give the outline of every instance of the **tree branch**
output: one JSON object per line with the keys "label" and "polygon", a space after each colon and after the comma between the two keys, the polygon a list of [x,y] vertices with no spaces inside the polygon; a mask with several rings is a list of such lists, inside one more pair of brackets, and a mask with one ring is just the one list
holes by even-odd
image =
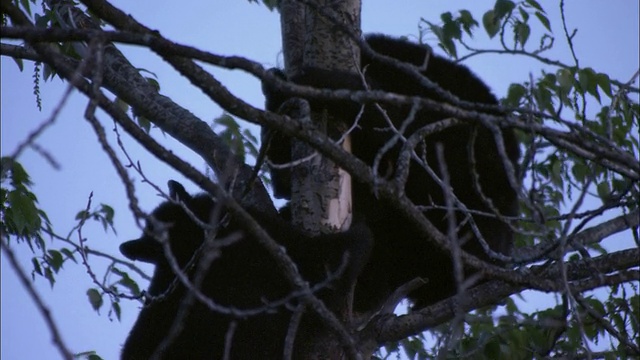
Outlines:
{"label": "tree branch", "polygon": [[[461,306],[465,312],[498,303],[503,299],[526,289],[525,286],[494,280],[467,290],[464,302],[460,304],[460,299],[455,296],[415,312],[402,316],[389,315],[383,316],[369,325],[364,331],[369,331],[376,335],[371,337],[363,336],[364,339],[371,338],[377,339],[378,344],[400,340],[419,333],[454,318],[457,309]],[[627,276],[607,277],[597,277],[593,276],[594,269],[603,274],[626,269],[638,266],[638,259],[640,255],[640,249],[630,249],[585,260],[565,262],[572,292],[581,292],[601,287],[637,280],[638,272],[629,272]],[[542,265],[529,268],[530,274],[545,270],[545,277],[554,283],[554,292],[564,287],[560,275],[560,264],[556,264],[548,268]],[[588,283],[579,281],[586,278],[591,278]]]}

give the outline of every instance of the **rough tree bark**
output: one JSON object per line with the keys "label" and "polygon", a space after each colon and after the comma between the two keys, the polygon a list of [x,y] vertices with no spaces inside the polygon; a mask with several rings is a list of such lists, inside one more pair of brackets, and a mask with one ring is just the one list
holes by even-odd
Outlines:
{"label": "rough tree bark", "polygon": [[[285,71],[290,78],[301,72],[305,68],[309,67],[356,72],[359,62],[359,49],[347,33],[360,34],[360,0],[338,2],[322,1],[305,4],[295,1],[282,1],[280,5],[283,42],[283,50],[285,61]],[[348,228],[351,221],[351,178],[349,174],[321,156],[311,156],[315,151],[300,142],[294,142],[292,151],[294,159],[312,158],[293,168],[292,201],[292,211],[294,223],[311,233],[338,231]],[[324,130],[338,138],[345,131],[324,114],[313,114],[312,118],[318,128]],[[348,136],[341,145],[348,151],[351,147]]]}
{"label": "rough tree bark", "polygon": [[[289,0],[280,1],[281,24],[285,65],[285,72],[290,79],[309,67],[354,72],[358,71],[360,60],[358,47],[348,33],[360,34],[361,4],[359,0],[339,1],[315,1],[307,3]],[[295,225],[312,234],[340,231],[349,228],[352,219],[351,176],[331,161],[318,154],[307,144],[294,140],[292,144],[292,159],[308,159],[292,168],[292,219]],[[302,346],[307,350],[306,359],[345,359],[344,350],[330,332],[313,339],[300,339],[306,343]],[[322,113],[312,113],[311,118],[317,127],[337,140],[346,130],[339,122],[331,120],[326,111]],[[349,300],[353,298],[348,295],[344,302],[345,306],[338,315],[345,324],[349,324],[351,314]],[[345,150],[350,151],[350,138],[346,136],[342,145]],[[363,358],[369,358],[372,354],[367,354]]]}

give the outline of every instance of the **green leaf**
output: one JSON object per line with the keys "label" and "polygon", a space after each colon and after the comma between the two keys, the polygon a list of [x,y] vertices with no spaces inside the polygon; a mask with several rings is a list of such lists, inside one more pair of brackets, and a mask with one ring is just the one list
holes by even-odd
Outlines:
{"label": "green leaf", "polygon": [[147,133],[149,133],[151,128],[151,122],[146,118],[142,116],[137,116],[136,119],[139,126]]}
{"label": "green leaf", "polygon": [[431,31],[438,39],[438,46],[446,53],[454,57],[458,57],[457,56],[456,46],[452,39],[451,34],[446,34],[443,28],[433,23],[427,22]]}
{"label": "green leaf", "polygon": [[569,69],[559,69],[557,72],[557,80],[562,90],[563,90],[567,93],[571,90],[574,84],[575,79],[572,73]]}
{"label": "green leaf", "polygon": [[89,218],[90,217],[90,213],[89,212],[85,210],[82,210],[78,212],[75,217],[75,220],[85,220]]}
{"label": "green leaf", "polygon": [[441,14],[441,18],[443,21],[443,26],[442,26],[444,38],[450,39],[454,38],[457,39],[461,39],[462,33],[459,24],[453,20],[452,16],[453,15],[449,12]]}
{"label": "green leaf", "polygon": [[140,289],[138,285],[128,274],[128,273],[121,270],[115,267],[113,267],[110,271],[122,278],[117,282],[129,290],[135,296],[139,296],[141,293]]}
{"label": "green leaf", "polygon": [[517,306],[517,305],[513,299],[509,297],[509,298],[506,299],[506,309],[509,314],[513,314],[520,311],[519,310]]}
{"label": "green leaf", "polygon": [[558,159],[557,159],[552,162],[550,177],[550,179],[558,188],[562,188],[563,184],[562,177],[562,162]]}
{"label": "green leaf", "polygon": [[55,250],[49,250],[47,251],[48,255],[46,258],[47,258],[47,262],[53,269],[56,273],[61,269],[64,261],[64,259],[62,255],[59,251]]}
{"label": "green leaf", "polygon": [[45,270],[45,275],[44,273],[45,278],[49,281],[51,287],[53,288],[54,284],[55,284],[55,280],[53,272],[52,272],[50,267],[46,267]]}
{"label": "green leaf", "polygon": [[70,259],[76,263],[77,263],[77,260],[76,260],[72,251],[66,248],[61,248],[60,251],[69,259]]}
{"label": "green leaf", "polygon": [[589,168],[582,162],[575,162],[571,169],[574,177],[578,182],[582,183],[585,181],[586,177],[589,172]]}
{"label": "green leaf", "polygon": [[608,75],[603,73],[599,73],[594,77],[596,77],[596,81],[599,87],[611,98],[613,95],[611,87],[611,81]]}
{"label": "green leaf", "polygon": [[554,113],[555,111],[552,100],[552,93],[546,88],[541,86],[534,90],[535,99],[538,105],[541,110],[545,110],[550,113]]}
{"label": "green leaf", "polygon": [[42,268],[41,267],[39,262],[35,256],[33,259],[32,257],[32,261],[33,267],[35,272],[41,276],[43,276]]}
{"label": "green leaf", "polygon": [[74,354],[74,358],[77,359],[96,360],[102,360],[102,358],[96,354],[96,352],[92,350],[93,351],[86,351]]}
{"label": "green leaf", "polygon": [[499,32],[500,28],[500,23],[498,17],[497,19],[493,10],[489,10],[484,14],[482,19],[485,30],[491,39]]}
{"label": "green leaf", "polygon": [[101,204],[100,207],[100,212],[104,214],[105,219],[107,220],[109,224],[113,224],[113,221],[115,213],[114,209],[110,206],[105,204]]}
{"label": "green leaf", "polygon": [[493,12],[494,10],[495,16],[499,19],[501,19],[511,12],[515,7],[515,3],[509,0],[497,0],[494,6]]}
{"label": "green leaf", "polygon": [[[272,11],[277,8],[279,1],[277,0],[262,0],[263,4],[271,11]],[[249,2],[256,2],[257,4],[257,0],[249,0]]]}
{"label": "green leaf", "polygon": [[444,51],[448,54],[454,58],[457,58],[457,49],[454,41],[449,37],[444,37],[439,44]]}
{"label": "green leaf", "polygon": [[11,174],[12,185],[17,188],[22,187],[27,187],[32,184],[32,183],[28,174],[20,163],[11,159],[4,157],[2,163],[3,167],[8,167]]}
{"label": "green leaf", "polygon": [[501,350],[500,345],[496,338],[492,341],[489,341],[484,347],[484,348],[483,352],[486,358],[491,359],[496,359],[500,358],[500,355],[504,355]]}
{"label": "green leaf", "polygon": [[600,97],[597,88],[598,82],[595,71],[591,68],[585,68],[578,71],[578,80],[583,90],[587,92],[596,98],[600,103]]}
{"label": "green leaf", "polygon": [[118,108],[124,112],[127,112],[129,108],[129,104],[119,97],[116,97],[115,101],[114,99],[115,104]]}
{"label": "green leaf", "polygon": [[540,4],[537,1],[533,0],[526,0],[526,4],[527,4],[532,7],[539,11],[544,13],[544,11]]}
{"label": "green leaf", "polygon": [[523,85],[514,83],[509,86],[508,93],[504,103],[506,106],[517,107],[519,106],[527,91]]}
{"label": "green leaf", "polygon": [[150,74],[153,78],[157,79],[158,78],[157,74],[147,69],[143,68],[139,68],[137,69],[142,75],[142,73],[146,73]]}
{"label": "green leaf", "polygon": [[105,204],[100,204],[100,208],[98,209],[96,214],[94,215],[95,219],[100,221],[105,231],[106,232],[110,226],[115,234],[115,229],[113,226],[113,221],[115,213],[114,209],[110,206]]}
{"label": "green leaf", "polygon": [[472,29],[478,25],[477,21],[473,18],[472,14],[467,10],[460,10],[460,13],[459,20],[464,30],[468,35],[472,37],[473,36],[472,31]]}
{"label": "green leaf", "polygon": [[550,32],[552,32],[551,29],[550,22],[546,15],[541,12],[535,12],[534,16],[535,15],[543,26]]}
{"label": "green leaf", "polygon": [[87,295],[89,299],[89,301],[92,306],[94,310],[98,311],[103,304],[103,301],[102,296],[98,290],[94,288],[91,288],[87,290]]}
{"label": "green leaf", "polygon": [[45,63],[43,67],[43,76],[45,81],[54,76],[55,74],[55,70],[52,68],[46,63]]}
{"label": "green leaf", "polygon": [[440,17],[443,23],[449,23],[453,21],[453,17],[451,13],[452,12],[445,12],[441,14]]}
{"label": "green leaf", "polygon": [[597,191],[598,195],[603,202],[605,202],[610,198],[611,194],[611,190],[609,186],[609,183],[604,181],[597,185]]}
{"label": "green leaf", "polygon": [[35,21],[34,23],[37,28],[44,28],[48,27],[49,18],[47,16],[43,16],[39,14],[35,14],[34,17]]}
{"label": "green leaf", "polygon": [[146,77],[146,80],[153,86],[155,90],[159,92],[160,90],[160,83],[155,79],[150,77]]}
{"label": "green leaf", "polygon": [[112,302],[112,308],[115,314],[118,321],[121,321],[121,310],[120,306],[118,302]]}
{"label": "green leaf", "polygon": [[523,22],[528,22],[529,17],[530,17],[528,13],[521,7],[519,7],[520,16],[521,16]]}
{"label": "green leaf", "polygon": [[22,72],[24,70],[24,66],[23,61],[22,59],[12,57],[12,58],[17,65],[20,71]]}
{"label": "green leaf", "polygon": [[9,209],[5,212],[5,216],[14,224],[16,233],[19,234],[31,235],[39,231],[41,223],[38,210],[35,204],[36,203],[35,196],[30,192],[22,190],[15,190],[8,193],[8,197]]}
{"label": "green leaf", "polygon": [[606,312],[604,304],[599,300],[595,298],[587,298],[589,299],[585,299],[585,300],[595,311],[603,316]]}
{"label": "green leaf", "polygon": [[515,30],[517,38],[517,42],[520,43],[521,47],[524,47],[530,35],[530,30],[531,32],[529,25],[523,22],[518,22],[515,28]]}

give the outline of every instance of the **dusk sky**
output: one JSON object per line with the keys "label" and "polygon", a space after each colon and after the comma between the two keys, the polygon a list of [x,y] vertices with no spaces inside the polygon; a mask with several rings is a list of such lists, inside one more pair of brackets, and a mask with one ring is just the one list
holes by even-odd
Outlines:
{"label": "dusk sky", "polygon": [[[61,169],[56,170],[38,153],[28,149],[19,158],[34,183],[33,189],[57,232],[66,235],[75,224],[75,215],[86,207],[89,196],[93,191],[92,208],[104,203],[114,207],[116,233],[104,230],[99,223],[88,223],[81,234],[88,239],[89,247],[123,258],[118,251],[119,244],[141,234],[127,205],[123,186],[83,116],[88,100],[75,91],[63,108],[56,122],[35,142],[55,158]],[[282,66],[279,15],[263,6],[243,0],[227,1],[119,1],[111,2],[153,30],[157,29],[168,39],[223,55],[238,55],[260,62],[266,67]],[[139,311],[140,303],[122,299],[122,320],[108,316],[108,302],[98,315],[91,307],[85,294],[88,288],[94,287],[82,264],[67,262],[57,277],[53,289],[44,278],[35,276],[35,288],[51,311],[66,343],[74,353],[94,350],[106,360],[119,358],[121,347]],[[638,0],[574,0],[566,2],[566,13],[569,29],[578,28],[574,41],[581,67],[590,67],[626,83],[639,69]],[[33,93],[33,63],[25,61],[25,70],[21,73],[12,58],[1,57],[1,156],[11,155],[28,134],[49,118],[68,85],[57,79],[39,84],[44,108],[38,111]],[[51,334],[3,253],[1,260],[1,339],[0,356],[3,360],[34,359],[59,359],[59,353],[53,346]],[[421,17],[438,24],[441,12],[469,9],[478,21],[494,1],[364,1],[361,27],[365,33],[376,32],[415,39]],[[221,109],[159,58],[147,49],[118,45],[133,64],[156,75],[163,93],[207,123],[222,114]],[[465,63],[491,87],[498,97],[504,97],[510,83],[526,81],[539,76],[542,65],[524,57],[488,55],[470,58]],[[167,181],[173,179],[183,182],[189,191],[198,191],[195,186],[164,164],[149,155],[127,136],[123,135],[125,146],[133,160],[140,162],[147,177],[164,189]],[[233,72],[206,67],[236,95],[253,105],[262,108],[264,100],[259,81],[240,71]],[[563,35],[557,1],[539,1],[548,12],[556,39],[555,48],[544,56],[568,63],[573,63]],[[204,161],[190,150],[154,128],[151,135],[198,169],[205,170]],[[140,177],[131,172],[142,208],[151,211],[161,200],[152,188],[141,182]],[[12,248],[19,258],[22,267],[30,276],[32,252],[26,245],[12,242]],[[483,29],[476,29],[472,45],[477,48],[497,48],[497,41],[490,42]],[[108,140],[118,151],[112,121],[102,112],[97,115],[107,131]],[[101,278],[109,262],[91,257],[95,273]],[[613,237],[603,244],[610,250],[618,247],[619,238]],[[541,32],[537,22],[531,19],[535,27],[530,41],[536,42]],[[595,100],[588,109],[592,114],[600,107]],[[551,305],[529,302],[532,309]],[[427,41],[435,46],[435,36],[429,35]],[[48,243],[51,248],[60,248],[56,241]],[[139,263],[150,274],[153,268]],[[612,212],[606,218],[620,215]]]}

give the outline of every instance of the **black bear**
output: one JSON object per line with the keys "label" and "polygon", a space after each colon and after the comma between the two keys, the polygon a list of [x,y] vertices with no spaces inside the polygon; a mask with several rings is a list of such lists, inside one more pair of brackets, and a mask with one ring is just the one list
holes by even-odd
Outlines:
{"label": "black bear", "polygon": [[[373,301],[418,276],[427,279],[427,284],[409,294],[415,309],[427,306],[454,294],[456,289],[451,258],[422,236],[412,224],[401,216],[389,205],[379,201],[368,186],[353,182],[353,211],[363,215],[374,236],[374,247],[370,262],[363,272],[356,291],[355,308],[366,311]],[[436,154],[436,144],[442,144],[451,186],[455,195],[471,212],[473,221],[492,250],[502,254],[509,254],[513,244],[513,232],[511,227],[495,215],[494,208],[501,216],[512,217],[518,214],[518,193],[508,180],[507,171],[499,155],[493,132],[478,123],[468,121],[425,136],[414,151],[438,177],[442,176]],[[366,42],[376,52],[419,67],[427,64],[422,75],[463,101],[484,104],[497,105],[498,101],[487,86],[466,67],[431,53],[428,47],[381,35],[367,35]],[[409,106],[383,106],[386,115],[373,105],[367,105],[351,135],[353,154],[370,165],[374,164],[375,157],[394,135],[386,118],[390,119],[396,129],[401,129],[411,110]],[[361,65],[369,88],[446,102],[446,98],[424,87],[419,80],[394,66],[369,56],[363,51]],[[448,226],[444,192],[440,186],[418,161],[412,160],[404,192],[416,205],[423,206],[425,216],[446,235]],[[290,80],[296,83],[321,88],[359,90],[363,88],[361,77],[353,74],[311,68],[303,70],[299,76]],[[473,232],[466,214],[456,206],[457,236],[466,251],[486,260],[501,263],[488,256]],[[362,106],[354,102],[313,100],[309,102],[312,109],[325,109],[330,116],[351,126]],[[272,163],[283,164],[291,161],[290,139],[279,133],[263,127],[263,141],[272,137],[266,154]],[[406,139],[420,128],[452,116],[430,109],[420,108],[402,134]],[[291,194],[290,181],[291,171],[287,168],[270,168],[275,197],[290,199]],[[396,175],[397,158],[404,143],[399,141],[381,157],[378,175],[390,177]],[[513,129],[502,128],[501,132],[508,159],[518,178],[519,146]],[[267,111],[277,111],[290,96],[277,91],[267,84],[263,84]],[[377,277],[377,283],[386,286],[385,292],[369,283]],[[275,74],[284,78],[283,71],[272,69]],[[377,289],[377,294],[371,294],[371,289]]]}
{"label": "black bear", "polygon": [[[227,213],[207,194],[190,196],[181,184],[170,180],[169,185],[171,201],[164,202],[155,209],[141,238],[121,244],[120,251],[130,259],[153,263],[155,268],[148,291],[154,298],[144,306],[123,347],[122,360],[149,359],[178,324],[181,330],[161,352],[161,359],[221,359],[225,351],[234,359],[273,359],[282,357],[293,308],[299,301],[300,294],[296,295],[273,259],[255,238],[244,233],[240,224]],[[372,235],[363,223],[357,223],[348,232],[312,237],[303,235],[282,219],[264,215],[256,211],[249,211],[256,221],[281,245],[296,264],[303,277],[318,288],[315,293],[332,310],[338,307],[337,300],[347,292],[367,260],[372,244]],[[193,282],[198,277],[196,270],[205,256],[213,260],[201,281],[200,291],[217,305],[246,312],[240,315],[226,314],[213,310],[195,298],[189,308],[186,303],[189,292],[176,277],[159,241],[155,237],[167,240],[176,263]],[[304,315],[297,331],[296,342],[302,337],[310,338],[321,324],[316,315]],[[201,222],[210,226],[206,231],[184,210],[183,205]],[[232,337],[227,339],[230,326],[235,326]],[[175,318],[187,309],[181,322]],[[249,316],[246,310],[262,310]],[[284,299],[287,304],[273,304]]]}

